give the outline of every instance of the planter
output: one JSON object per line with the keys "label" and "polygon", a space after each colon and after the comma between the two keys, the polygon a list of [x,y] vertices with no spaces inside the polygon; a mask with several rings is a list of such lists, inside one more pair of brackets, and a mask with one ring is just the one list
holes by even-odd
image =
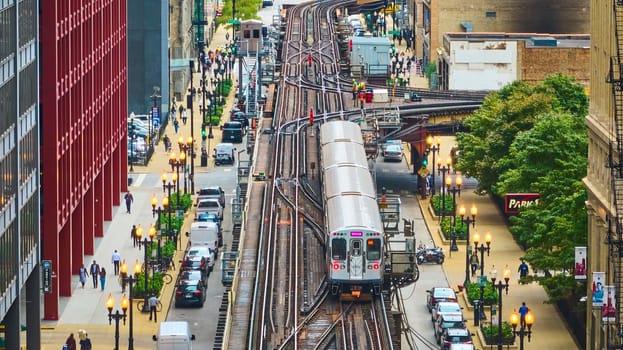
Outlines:
{"label": "planter", "polygon": [[[497,337],[485,337],[480,328],[476,329],[476,334],[483,348],[495,348],[497,345]],[[514,340],[514,338],[512,343],[504,342],[503,341],[504,349],[517,349],[519,345],[515,344]]]}
{"label": "planter", "polygon": [[[451,239],[446,238],[442,231],[440,226],[437,226],[437,228],[435,231],[438,235],[440,240],[443,244],[444,245],[451,245]],[[429,201],[428,208],[428,210],[430,214],[435,221],[439,223],[441,221],[441,217],[436,215]],[[464,239],[456,239],[457,245],[461,245],[461,244],[465,245],[466,240]]]}
{"label": "planter", "polygon": [[[461,297],[462,297],[465,303],[467,309],[473,312],[474,306],[469,299],[467,295],[467,291],[464,292],[466,293],[461,293]],[[485,305],[484,308],[484,310],[490,310],[491,307],[489,305]]]}

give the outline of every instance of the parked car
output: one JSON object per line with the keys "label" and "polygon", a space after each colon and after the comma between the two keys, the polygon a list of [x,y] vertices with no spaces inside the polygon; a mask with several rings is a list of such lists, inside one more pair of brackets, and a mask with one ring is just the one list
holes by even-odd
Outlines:
{"label": "parked car", "polygon": [[440,316],[450,314],[455,314],[462,315],[462,310],[460,306],[457,302],[438,302],[432,312],[431,319],[432,322],[436,322]]}
{"label": "parked car", "polygon": [[222,224],[221,220],[213,213],[203,213],[197,217],[197,221],[200,222],[213,222],[217,224],[218,228],[218,246],[221,247],[223,246]]}
{"label": "parked car", "polygon": [[175,307],[190,306],[196,306],[203,307],[206,297],[205,288],[201,280],[181,280],[176,287],[175,294]]}
{"label": "parked car", "polygon": [[445,329],[452,328],[466,328],[463,317],[462,315],[457,315],[451,314],[449,315],[444,315],[440,317],[435,324],[434,328],[434,332],[437,343],[440,344],[441,337]]}
{"label": "parked car", "polygon": [[238,110],[232,110],[230,114],[230,119],[231,121],[240,122],[246,130],[247,127],[248,128],[249,123],[247,118],[245,112]]}
{"label": "parked car", "polygon": [[402,161],[403,152],[402,151],[402,146],[399,144],[389,144],[387,145],[386,145],[383,151],[383,160],[384,162],[393,161]]}
{"label": "parked car", "polygon": [[473,341],[471,335],[467,329],[463,328],[449,328],[445,329],[441,337],[441,350],[449,350],[452,344],[473,344]]}
{"label": "parked car", "polygon": [[434,287],[427,291],[427,307],[430,314],[438,302],[442,301],[447,302],[457,302],[457,298],[456,294],[454,290],[448,287]]}
{"label": "parked car", "polygon": [[181,262],[181,271],[194,270],[202,272],[204,275],[209,276],[209,259],[201,255],[197,255],[193,256],[186,256]]}
{"label": "parked car", "polygon": [[203,199],[198,202],[196,206],[196,217],[198,218],[200,214],[207,213],[212,213],[216,215],[222,222],[223,218],[223,208],[220,203],[218,199]]}
{"label": "parked car", "polygon": [[184,270],[186,271],[181,271],[179,275],[179,279],[180,281],[187,280],[199,280],[203,283],[203,287],[207,289],[207,277],[201,271],[195,270]]}
{"label": "parked car", "polygon": [[200,200],[207,199],[218,199],[222,207],[225,208],[225,194],[223,190],[220,186],[212,186],[208,187],[202,188],[197,192],[197,204]]}
{"label": "parked car", "polygon": [[207,260],[208,268],[208,274],[213,271],[214,264],[217,256],[217,252],[207,247],[203,246],[191,246],[187,252],[185,256],[192,258],[198,257],[202,257]]}

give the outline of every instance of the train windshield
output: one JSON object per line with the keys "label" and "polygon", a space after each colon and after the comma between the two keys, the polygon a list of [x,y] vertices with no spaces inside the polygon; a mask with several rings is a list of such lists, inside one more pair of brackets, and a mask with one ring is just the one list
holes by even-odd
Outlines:
{"label": "train windshield", "polygon": [[367,242],[367,260],[379,260],[381,257],[381,240],[379,239],[368,239]]}
{"label": "train windshield", "polygon": [[346,240],[342,238],[334,238],[332,241],[332,258],[335,260],[345,260],[346,258]]}

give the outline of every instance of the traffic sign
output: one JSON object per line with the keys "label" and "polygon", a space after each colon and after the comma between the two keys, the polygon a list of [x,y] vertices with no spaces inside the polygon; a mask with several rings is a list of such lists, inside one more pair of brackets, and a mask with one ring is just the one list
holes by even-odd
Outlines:
{"label": "traffic sign", "polygon": [[227,20],[227,23],[236,25],[239,24],[240,24],[240,20],[236,19],[231,19]]}
{"label": "traffic sign", "polygon": [[52,262],[49,260],[44,260],[42,261],[42,265],[43,289],[44,293],[51,293],[52,291]]}
{"label": "traffic sign", "polygon": [[389,29],[388,34],[393,35],[400,35],[400,30],[390,30]]}

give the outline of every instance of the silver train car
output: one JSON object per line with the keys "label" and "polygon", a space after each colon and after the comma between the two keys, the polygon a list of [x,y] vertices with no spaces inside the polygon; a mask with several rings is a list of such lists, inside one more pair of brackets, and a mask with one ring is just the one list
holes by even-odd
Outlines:
{"label": "silver train car", "polygon": [[325,221],[328,247],[326,256],[328,267],[329,282],[332,294],[338,295],[342,298],[359,298],[381,293],[383,277],[384,240],[383,227],[376,198],[375,184],[370,173],[360,128],[357,124],[346,121],[330,121],[320,127],[320,138],[321,170],[323,185],[323,197],[325,204]]}

